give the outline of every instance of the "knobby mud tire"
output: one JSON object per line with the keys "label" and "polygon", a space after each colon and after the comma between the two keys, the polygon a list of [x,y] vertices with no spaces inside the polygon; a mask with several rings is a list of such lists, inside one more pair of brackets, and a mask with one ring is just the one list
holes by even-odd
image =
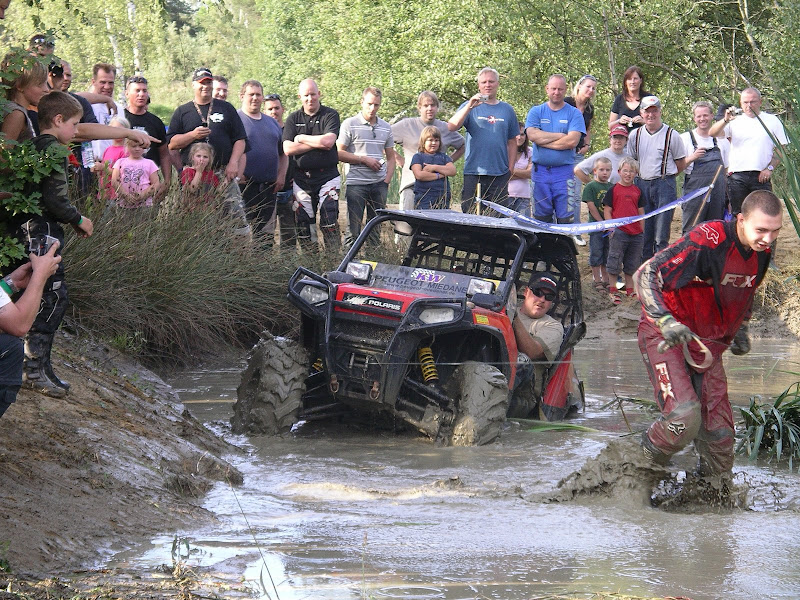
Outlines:
{"label": "knobby mud tire", "polygon": [[302,397],[306,390],[305,381],[309,373],[309,357],[307,351],[296,341],[282,337],[275,337],[266,332],[252,350],[240,384],[237,389],[237,401],[234,405],[234,414],[231,420],[232,429],[234,433],[276,434],[288,431],[299,419],[303,406]]}
{"label": "knobby mud tire", "polygon": [[458,412],[448,441],[450,445],[461,446],[483,445],[492,442],[498,437],[507,412],[509,391],[506,377],[495,367],[483,363],[467,362],[457,368],[450,380],[449,394],[457,400]]}

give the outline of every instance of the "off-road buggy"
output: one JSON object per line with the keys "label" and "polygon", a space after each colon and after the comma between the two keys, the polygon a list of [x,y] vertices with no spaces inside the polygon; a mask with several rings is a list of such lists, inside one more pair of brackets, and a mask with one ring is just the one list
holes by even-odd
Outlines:
{"label": "off-road buggy", "polygon": [[[496,439],[507,416],[559,420],[583,403],[583,392],[571,369],[571,351],[585,333],[576,249],[570,236],[535,232],[511,219],[473,215],[447,210],[419,211],[381,211],[367,225],[336,270],[320,275],[300,266],[289,281],[289,299],[301,312],[300,342],[265,335],[252,352],[240,386],[232,420],[234,432],[273,433],[287,430],[299,422],[339,414],[385,416],[395,423],[405,423],[444,444],[464,445],[483,444]],[[536,392],[530,384],[515,387],[518,351],[511,324],[519,290],[545,269],[556,277],[559,294],[549,314],[561,322],[566,333],[555,361],[542,365]],[[408,247],[405,253],[388,250],[374,242],[387,222],[405,222],[411,232],[401,245]]]}

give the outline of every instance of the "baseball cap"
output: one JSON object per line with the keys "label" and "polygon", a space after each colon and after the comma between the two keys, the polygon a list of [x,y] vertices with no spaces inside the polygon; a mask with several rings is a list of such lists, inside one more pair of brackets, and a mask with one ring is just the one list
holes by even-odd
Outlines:
{"label": "baseball cap", "polygon": [[529,285],[530,290],[539,289],[547,290],[557,294],[557,285],[554,276],[548,272],[544,272],[535,276]]}
{"label": "baseball cap", "polygon": [[658,97],[654,96],[647,96],[641,100],[640,106],[640,110],[644,110],[651,107],[655,106],[661,108],[661,103]]}
{"label": "baseball cap", "polygon": [[610,136],[621,135],[625,137],[629,136],[628,128],[625,126],[620,124],[616,124],[610,128],[609,134]]}
{"label": "baseball cap", "polygon": [[213,78],[211,71],[208,68],[202,67],[197,69],[193,72],[192,81],[203,81],[207,79],[210,80]]}

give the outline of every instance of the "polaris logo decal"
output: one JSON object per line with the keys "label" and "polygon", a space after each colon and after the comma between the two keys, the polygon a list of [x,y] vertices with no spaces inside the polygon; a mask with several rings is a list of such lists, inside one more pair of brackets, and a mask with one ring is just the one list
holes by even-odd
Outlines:
{"label": "polaris logo decal", "polygon": [[402,311],[402,302],[398,300],[380,298],[350,293],[346,293],[343,298],[343,301],[357,306],[366,306],[396,311]]}
{"label": "polaris logo decal", "polygon": [[445,279],[445,275],[437,273],[433,270],[416,268],[412,273],[410,277],[413,280],[434,283],[440,283]]}

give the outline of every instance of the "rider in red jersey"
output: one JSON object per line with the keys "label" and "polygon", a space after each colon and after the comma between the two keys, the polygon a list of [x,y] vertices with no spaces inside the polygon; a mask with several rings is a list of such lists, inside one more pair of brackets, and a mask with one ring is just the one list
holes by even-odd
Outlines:
{"label": "rider in red jersey", "polygon": [[705,475],[731,472],[734,458],[734,426],[721,355],[728,346],[734,354],[745,354],[750,348],[747,326],[756,289],[765,274],[770,258],[770,247],[777,237],[782,224],[781,201],[770,191],[755,191],[746,198],[734,222],[714,221],[703,223],[643,264],[633,278],[643,309],[638,332],[639,344],[662,416],[643,435],[642,444],[646,454],[660,464],[666,464],[671,456],[693,441],[699,456],[698,474]]}

